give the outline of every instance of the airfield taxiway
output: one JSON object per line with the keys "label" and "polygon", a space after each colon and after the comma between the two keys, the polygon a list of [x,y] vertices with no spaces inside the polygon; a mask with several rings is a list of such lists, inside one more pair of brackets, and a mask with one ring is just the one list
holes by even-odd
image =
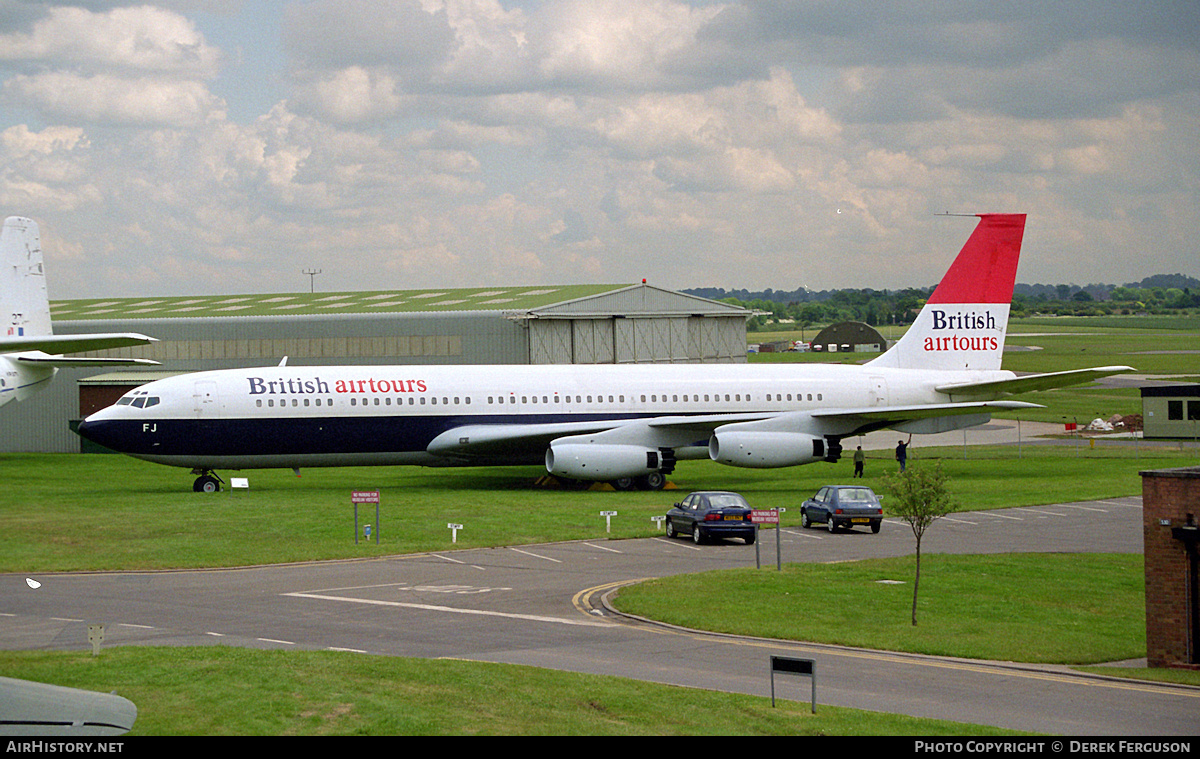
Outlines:
{"label": "airfield taxiway", "polygon": [[[705,570],[756,565],[756,549],[736,541],[704,546],[660,537],[629,540],[592,540],[486,549],[456,550],[388,558],[218,570],[41,575],[35,589],[20,575],[0,575],[0,649],[88,649],[87,624],[106,624],[106,645],[234,645],[260,648],[349,650],[365,654],[440,657],[521,664],[765,696],[770,695],[769,656],[809,658],[816,663],[818,704],[840,705],[1063,735],[1196,735],[1200,710],[1200,689],[1088,676],[1059,667],[951,659],[706,634],[623,617],[604,604],[606,593],[639,579]],[[954,514],[939,522],[926,536],[927,552],[1141,552],[1141,498]],[[786,516],[780,546],[784,562],[823,562],[910,554],[914,540],[906,524],[888,520],[878,535],[862,531],[835,534],[789,526]],[[777,678],[777,696],[804,702],[809,699],[809,683],[801,678]],[[763,571],[774,571],[775,533],[768,533],[757,544]]]}

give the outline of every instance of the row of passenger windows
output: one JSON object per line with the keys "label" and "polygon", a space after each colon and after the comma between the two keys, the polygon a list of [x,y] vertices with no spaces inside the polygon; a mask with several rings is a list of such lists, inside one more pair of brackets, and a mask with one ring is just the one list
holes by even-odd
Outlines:
{"label": "row of passenger windows", "polygon": [[[752,394],[653,394],[640,396],[640,403],[676,403],[749,402],[753,400]],[[578,404],[589,403],[626,403],[626,395],[588,396],[544,396],[520,396],[520,403],[527,404],[573,403]],[[471,397],[423,396],[418,398],[410,396],[406,398],[395,398],[395,406],[434,405],[471,405]],[[255,399],[258,407],[285,407],[334,406],[333,398],[317,398],[265,399]],[[350,406],[393,406],[393,397],[387,396],[371,398],[349,398]],[[814,400],[814,394],[767,393],[766,401],[794,401]],[[518,402],[518,395],[504,396],[488,396],[488,404],[514,404]],[[816,393],[815,400],[823,401],[823,393]],[[153,405],[159,399],[151,398],[145,405]],[[122,398],[123,403],[130,402]]]}
{"label": "row of passenger windows", "polygon": [[[310,401],[312,406],[333,406],[335,401],[331,398],[322,399],[320,398],[286,399],[269,399],[256,399],[256,406],[261,407],[310,407]],[[407,405],[450,405],[453,400],[453,405],[470,405],[471,401],[470,397],[463,398],[459,397],[432,397],[407,398]],[[349,406],[393,406],[393,398],[389,396],[370,398],[349,398]],[[395,406],[405,406],[405,398],[395,398]]]}
{"label": "row of passenger windows", "polygon": [[[641,394],[640,403],[679,402],[689,403],[712,402],[748,402],[754,400],[750,394],[671,394],[668,398],[668,394]],[[624,404],[627,398],[623,395],[591,396],[573,395],[575,404],[590,403],[619,403]],[[571,403],[573,396],[520,396],[521,403],[545,404],[562,402]],[[517,403],[517,395],[504,397],[488,396],[488,403]],[[765,395],[767,401],[793,401],[793,393],[781,394],[769,394]],[[798,393],[794,396],[795,401],[804,401],[804,394]],[[819,401],[823,399],[823,394],[817,393],[815,397]],[[814,399],[814,395],[810,393],[806,395],[809,401]]]}

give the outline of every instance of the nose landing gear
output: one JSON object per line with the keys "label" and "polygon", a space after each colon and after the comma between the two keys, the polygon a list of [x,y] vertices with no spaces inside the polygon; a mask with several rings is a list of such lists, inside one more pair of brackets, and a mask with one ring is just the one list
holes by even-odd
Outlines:
{"label": "nose landing gear", "polygon": [[194,492],[211,493],[220,491],[222,486],[223,481],[211,470],[194,469],[191,473],[199,475],[193,485]]}

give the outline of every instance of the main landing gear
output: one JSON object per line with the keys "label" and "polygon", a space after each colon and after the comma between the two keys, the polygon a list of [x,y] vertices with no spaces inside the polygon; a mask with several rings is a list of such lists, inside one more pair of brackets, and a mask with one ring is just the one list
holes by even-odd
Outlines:
{"label": "main landing gear", "polygon": [[193,488],[194,492],[211,493],[221,491],[222,480],[211,470],[195,469],[191,473],[199,475],[194,482]]}
{"label": "main landing gear", "polygon": [[614,489],[618,491],[648,490],[658,491],[663,489],[667,481],[666,473],[660,472],[653,472],[642,476],[619,478],[610,482]]}

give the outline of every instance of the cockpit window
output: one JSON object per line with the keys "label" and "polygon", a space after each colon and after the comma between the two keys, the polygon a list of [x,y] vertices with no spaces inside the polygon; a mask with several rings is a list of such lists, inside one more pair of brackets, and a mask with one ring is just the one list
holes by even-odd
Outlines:
{"label": "cockpit window", "polygon": [[156,405],[160,403],[160,397],[154,396],[148,396],[144,391],[127,395],[122,397],[118,400],[116,405],[125,406],[131,405],[136,408],[148,408]]}

